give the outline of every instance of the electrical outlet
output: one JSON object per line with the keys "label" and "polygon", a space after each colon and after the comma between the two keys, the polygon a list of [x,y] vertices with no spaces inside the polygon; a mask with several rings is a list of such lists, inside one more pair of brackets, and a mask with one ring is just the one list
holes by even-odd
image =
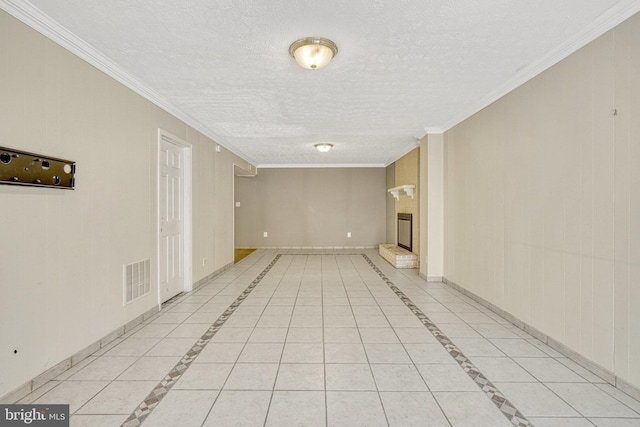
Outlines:
{"label": "electrical outlet", "polygon": [[241,207],[241,202],[235,202],[235,207]]}
{"label": "electrical outlet", "polygon": [[205,266],[206,264],[206,258],[202,258],[202,265]]}
{"label": "electrical outlet", "polygon": [[264,238],[268,237],[268,233],[266,231],[263,233],[263,237],[266,237]]}
{"label": "electrical outlet", "polygon": [[351,238],[351,232],[347,232],[347,238]]}

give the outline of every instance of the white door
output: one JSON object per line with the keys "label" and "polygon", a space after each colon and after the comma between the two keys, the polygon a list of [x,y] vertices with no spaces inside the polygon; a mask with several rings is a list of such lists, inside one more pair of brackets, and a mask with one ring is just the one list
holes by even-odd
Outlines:
{"label": "white door", "polygon": [[161,303],[184,291],[184,170],[185,166],[184,155],[184,149],[165,140],[161,140],[160,149],[160,186],[159,199],[160,221],[160,289]]}

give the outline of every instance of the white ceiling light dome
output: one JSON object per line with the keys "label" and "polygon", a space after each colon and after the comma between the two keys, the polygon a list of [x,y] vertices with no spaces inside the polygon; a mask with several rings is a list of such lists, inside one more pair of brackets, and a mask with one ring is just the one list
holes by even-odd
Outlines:
{"label": "white ceiling light dome", "polygon": [[334,58],[338,51],[336,44],[332,41],[321,37],[308,37],[296,41],[291,44],[289,48],[289,53],[301,67],[313,70],[319,69],[325,66]]}

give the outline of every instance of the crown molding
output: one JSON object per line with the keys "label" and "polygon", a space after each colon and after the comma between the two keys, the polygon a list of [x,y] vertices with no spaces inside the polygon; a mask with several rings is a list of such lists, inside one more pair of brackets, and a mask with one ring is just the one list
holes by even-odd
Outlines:
{"label": "crown molding", "polygon": [[[182,121],[186,124],[224,147],[246,161],[255,165],[256,162],[236,148],[220,143],[217,135],[210,129],[169,102],[153,89],[141,82],[109,58],[53,20],[29,2],[17,0],[0,0],[0,8],[67,50],[79,57],[149,101]],[[523,68],[514,77],[463,112],[454,116],[439,127],[424,127],[427,133],[439,134],[445,132],[528,81],[640,11],[640,0],[622,0],[599,17],[590,25],[545,56]],[[324,165],[304,164],[286,165],[256,165],[262,168],[305,167],[386,167],[416,148],[412,147],[401,155],[385,164],[346,164]]]}
{"label": "crown molding", "polygon": [[27,1],[13,0],[0,0],[0,8],[33,29],[125,86],[202,134],[213,140],[249,163],[256,164],[250,158],[235,148],[231,148],[219,142],[218,136],[207,127],[172,104],[150,87],[143,83],[113,61],[86,42],[65,28]]}
{"label": "crown molding", "polygon": [[433,134],[443,134],[444,132],[444,130],[440,127],[424,127],[424,129],[426,133],[426,135]]}
{"label": "crown molding", "polygon": [[640,11],[640,0],[622,0],[601,15],[588,26],[550,52],[539,59],[527,65],[512,78],[498,88],[482,98],[465,111],[452,117],[440,127],[441,131],[436,133],[443,133],[470,117],[559,62],[594,40]]}
{"label": "crown molding", "polygon": [[354,164],[348,163],[350,164],[262,164],[257,166],[258,169],[264,169],[287,168],[381,168],[386,167],[386,165],[377,163],[373,164]]}

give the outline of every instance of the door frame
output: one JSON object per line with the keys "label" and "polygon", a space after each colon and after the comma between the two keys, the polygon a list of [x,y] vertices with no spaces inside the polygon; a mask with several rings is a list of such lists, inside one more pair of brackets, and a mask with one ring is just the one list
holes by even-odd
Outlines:
{"label": "door frame", "polygon": [[157,265],[156,272],[156,283],[158,306],[160,307],[163,302],[162,297],[160,278],[161,261],[160,250],[161,239],[160,234],[161,219],[160,216],[160,183],[161,179],[160,174],[160,165],[161,145],[163,141],[170,143],[182,149],[184,162],[183,165],[184,170],[182,191],[183,193],[182,201],[183,223],[183,291],[191,291],[193,287],[192,278],[193,273],[192,260],[192,167],[192,145],[183,139],[172,134],[158,127],[156,170],[156,252]]}

